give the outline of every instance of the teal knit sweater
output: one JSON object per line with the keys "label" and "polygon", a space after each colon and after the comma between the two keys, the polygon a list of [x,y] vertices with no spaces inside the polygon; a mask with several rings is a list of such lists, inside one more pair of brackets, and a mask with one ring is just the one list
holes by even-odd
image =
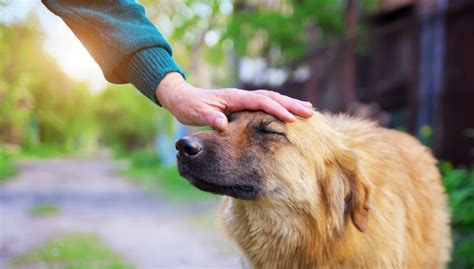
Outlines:
{"label": "teal knit sweater", "polygon": [[155,88],[168,72],[178,72],[185,76],[172,58],[172,50],[169,44],[153,24],[146,17],[144,8],[133,0],[42,0],[43,4],[51,11],[62,18],[87,49],[101,68],[106,79],[113,83],[131,83],[145,95],[153,101],[159,104],[155,96]]}

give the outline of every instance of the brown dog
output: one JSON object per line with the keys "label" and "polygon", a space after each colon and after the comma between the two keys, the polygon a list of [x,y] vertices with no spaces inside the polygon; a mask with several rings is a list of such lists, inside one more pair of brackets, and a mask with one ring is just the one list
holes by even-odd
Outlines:
{"label": "brown dog", "polygon": [[230,237],[236,241],[253,267],[274,269],[285,268],[444,268],[449,261],[451,245],[447,201],[433,157],[428,149],[407,134],[382,128],[373,123],[342,116],[323,115],[316,112],[311,119],[286,124],[267,114],[246,112],[233,114],[228,129],[223,132],[210,131],[193,134],[178,141],[178,166],[181,174],[200,190],[225,195],[220,215],[222,223]]}

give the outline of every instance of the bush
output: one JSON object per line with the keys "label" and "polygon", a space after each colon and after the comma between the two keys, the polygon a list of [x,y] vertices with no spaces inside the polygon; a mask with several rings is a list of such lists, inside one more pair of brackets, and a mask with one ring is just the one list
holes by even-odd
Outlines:
{"label": "bush", "polygon": [[443,178],[443,182],[449,197],[451,216],[451,223],[454,248],[452,252],[452,260],[450,268],[474,268],[474,179],[474,169],[454,169],[450,163],[441,161],[440,168]]}
{"label": "bush", "polygon": [[139,169],[152,169],[160,165],[160,160],[158,155],[155,150],[149,149],[143,149],[141,150],[135,151],[129,154],[128,158],[132,166],[133,167]]}
{"label": "bush", "polygon": [[95,100],[96,114],[98,120],[101,140],[104,144],[113,148],[117,151],[129,151],[141,148],[153,141],[157,131],[157,118],[158,108],[129,85],[114,85],[109,87]]}

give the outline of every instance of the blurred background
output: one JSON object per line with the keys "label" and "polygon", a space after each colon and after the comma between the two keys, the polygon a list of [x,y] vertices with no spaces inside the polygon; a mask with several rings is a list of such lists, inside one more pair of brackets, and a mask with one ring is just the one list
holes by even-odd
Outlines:
{"label": "blurred background", "polygon": [[[106,83],[98,66],[63,22],[36,0],[0,1],[0,268],[240,268],[239,253],[218,228],[215,221],[219,198],[196,190],[178,176],[175,165],[174,140],[193,130],[179,124],[163,109],[156,107],[130,85],[114,85]],[[173,46],[175,61],[184,69],[190,83],[202,87],[238,87],[250,90],[264,88],[312,102],[318,110],[347,113],[376,120],[382,125],[414,134],[436,154],[450,200],[454,247],[451,268],[472,268],[474,264],[474,49],[474,0],[187,0],[143,0],[148,16]]]}

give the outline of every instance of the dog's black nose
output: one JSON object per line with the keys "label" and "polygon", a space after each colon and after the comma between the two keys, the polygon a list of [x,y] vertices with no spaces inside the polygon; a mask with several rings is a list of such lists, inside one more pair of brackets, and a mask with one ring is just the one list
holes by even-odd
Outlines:
{"label": "dog's black nose", "polygon": [[188,137],[184,137],[176,142],[176,149],[178,150],[179,154],[183,155],[187,157],[194,157],[198,155],[202,150],[202,145],[196,138]]}

